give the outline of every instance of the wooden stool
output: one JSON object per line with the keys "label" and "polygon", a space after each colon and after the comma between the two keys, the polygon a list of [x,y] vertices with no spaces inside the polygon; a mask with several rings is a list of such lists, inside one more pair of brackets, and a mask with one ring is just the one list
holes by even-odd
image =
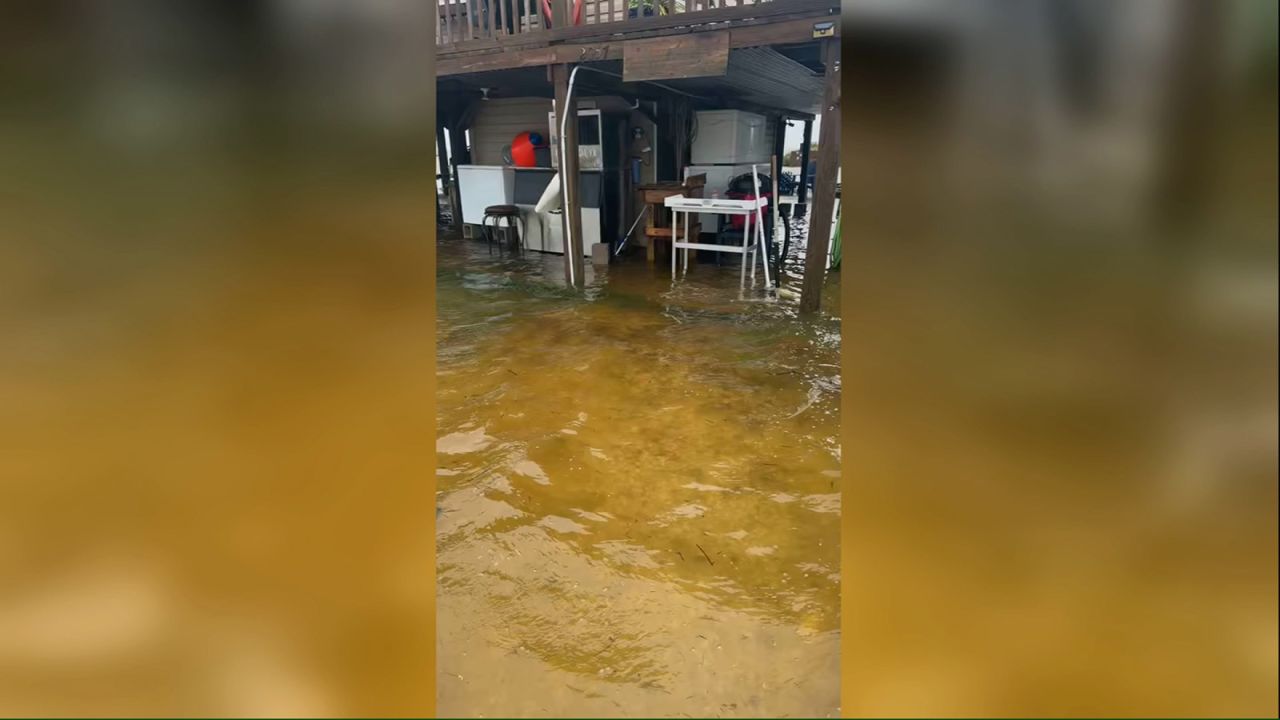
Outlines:
{"label": "wooden stool", "polygon": [[[514,205],[495,205],[486,207],[482,223],[486,236],[487,246],[491,255],[494,238],[489,223],[491,217],[493,221],[492,230],[499,229],[499,223],[505,221],[507,228],[517,232],[516,239],[512,242],[513,249],[523,249],[526,228],[523,214],[520,208]],[[498,246],[501,254],[502,244],[499,239]],[[515,225],[519,222],[519,228]]]}

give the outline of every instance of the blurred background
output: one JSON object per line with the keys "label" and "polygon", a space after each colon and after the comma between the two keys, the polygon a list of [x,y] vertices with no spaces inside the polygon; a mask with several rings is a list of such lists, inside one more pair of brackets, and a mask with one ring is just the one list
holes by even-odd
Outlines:
{"label": "blurred background", "polygon": [[[1022,0],[857,0],[844,6],[843,170],[850,208],[843,282],[844,368],[844,712],[854,715],[1273,715],[1277,714],[1277,415],[1276,8],[1269,0]],[[5,2],[0,18],[0,715],[427,715],[433,706],[432,404],[433,376],[431,5],[403,0],[370,0]]]}
{"label": "blurred background", "polygon": [[1275,715],[1277,711],[1277,294],[1276,3],[1253,1],[1100,2],[1091,0],[922,2],[861,0],[845,4],[844,170],[848,213],[844,315],[845,536],[844,540],[844,712],[866,716]]}
{"label": "blurred background", "polygon": [[316,716],[429,714],[433,706],[432,414],[433,362],[432,130],[430,7],[416,1],[101,1],[4,3],[0,11],[0,703],[0,715]]}

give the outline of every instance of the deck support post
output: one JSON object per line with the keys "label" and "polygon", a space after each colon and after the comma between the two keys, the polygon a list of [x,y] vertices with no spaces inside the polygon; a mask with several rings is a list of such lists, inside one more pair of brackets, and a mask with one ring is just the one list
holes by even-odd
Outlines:
{"label": "deck support post", "polygon": [[[781,228],[784,221],[779,200],[780,176],[783,171],[785,147],[785,137],[788,120],[786,116],[780,114],[775,116],[775,128],[772,155],[771,182],[771,212],[774,222],[766,231],[770,236],[770,244],[776,256],[774,275],[776,286],[782,286],[782,270],[785,259],[783,255],[783,232],[774,232]],[[768,253],[765,260],[768,261]]]}
{"label": "deck support post", "polygon": [[801,170],[797,188],[797,203],[794,214],[797,217],[805,217],[807,208],[808,186],[808,169],[810,157],[813,123],[812,119],[804,120],[802,142],[800,149],[800,158]]}
{"label": "deck support post", "polygon": [[822,290],[828,261],[828,247],[835,204],[837,178],[839,173],[841,120],[840,113],[840,43],[838,39],[826,39],[824,43],[823,53],[826,79],[821,117],[819,146],[822,151],[818,160],[814,192],[814,205],[807,240],[805,264],[800,309],[803,314],[815,312],[820,308]]}
{"label": "deck support post", "polygon": [[564,150],[559,159],[562,220],[564,242],[566,279],[572,287],[584,287],[583,241],[579,189],[579,160],[577,106],[576,97],[569,97],[568,84],[571,67],[566,64],[552,66],[553,83],[555,94],[555,114],[557,127],[552,132],[559,135],[561,125],[565,128],[563,137],[558,137],[557,153],[562,145]]}
{"label": "deck support post", "polygon": [[[452,197],[452,176],[448,150],[446,146],[444,125],[437,121],[436,130],[436,144],[440,178],[442,182],[441,186],[447,197]],[[460,218],[454,216],[451,221],[454,227],[458,226]],[[436,205],[438,215],[440,210],[439,193],[437,193]]]}

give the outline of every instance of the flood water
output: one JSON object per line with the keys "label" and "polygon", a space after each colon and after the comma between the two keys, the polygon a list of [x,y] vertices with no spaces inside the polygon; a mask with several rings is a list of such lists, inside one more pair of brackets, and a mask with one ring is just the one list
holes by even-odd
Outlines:
{"label": "flood water", "polygon": [[673,284],[669,264],[647,265],[642,253],[590,272],[585,291],[565,289],[560,255],[491,256],[483,244],[441,234],[437,260],[438,712],[441,716],[839,716],[840,351],[838,273],[829,278],[820,317],[800,320],[793,300],[766,299],[760,285],[741,293],[735,260],[702,264]]}

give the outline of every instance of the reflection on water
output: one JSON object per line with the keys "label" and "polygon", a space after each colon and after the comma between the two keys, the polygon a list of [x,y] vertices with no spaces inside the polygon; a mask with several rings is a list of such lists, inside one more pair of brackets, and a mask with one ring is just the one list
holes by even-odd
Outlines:
{"label": "reflection on water", "polygon": [[838,713],[840,448],[839,443],[839,328],[836,282],[829,283],[824,316],[814,321],[796,319],[793,303],[767,301],[758,290],[740,295],[736,269],[705,264],[674,285],[666,271],[635,258],[596,272],[581,295],[563,289],[563,258],[532,253],[519,258],[490,256],[482,244],[446,238],[438,252],[438,712],[444,716],[544,715],[833,716]]}

